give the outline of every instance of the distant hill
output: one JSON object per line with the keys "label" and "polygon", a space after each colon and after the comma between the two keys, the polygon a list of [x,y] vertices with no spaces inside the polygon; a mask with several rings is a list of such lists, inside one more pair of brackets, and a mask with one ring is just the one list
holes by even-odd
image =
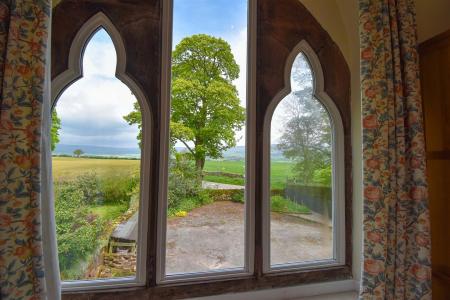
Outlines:
{"label": "distant hill", "polygon": [[[246,151],[246,147],[244,146],[237,146],[231,148],[227,150],[223,153],[223,160],[243,160],[245,159]],[[274,145],[271,145],[271,156],[272,160],[277,161],[288,161],[288,159],[284,157],[282,153],[278,148],[276,144],[272,144]],[[184,152],[188,150],[184,147],[176,147],[177,151]]]}
{"label": "distant hill", "polygon": [[[84,151],[84,155],[91,156],[114,156],[118,157],[139,158],[140,156],[140,150],[138,147],[134,148],[106,147],[102,146],[84,145],[75,145],[57,144],[56,148],[53,152],[54,155],[73,155],[73,151],[77,149],[81,149]],[[246,155],[245,150],[245,146],[237,146],[232,148],[231,148],[224,152],[223,157],[224,160],[244,160]],[[280,161],[286,161],[287,159],[283,156],[281,151],[277,149],[277,145],[272,145],[271,155],[273,160]],[[176,147],[177,151],[183,152],[188,151],[183,147]]]}
{"label": "distant hill", "polygon": [[54,155],[73,155],[73,151],[77,149],[83,149],[84,155],[93,156],[108,156],[127,157],[140,158],[140,150],[138,147],[134,148],[107,147],[102,146],[84,145],[72,145],[58,144],[53,152]]}

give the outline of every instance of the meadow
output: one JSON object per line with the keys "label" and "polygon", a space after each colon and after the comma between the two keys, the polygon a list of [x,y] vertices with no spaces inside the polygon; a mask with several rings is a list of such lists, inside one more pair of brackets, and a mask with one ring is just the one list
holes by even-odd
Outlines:
{"label": "meadow", "polygon": [[53,157],[52,161],[53,163],[53,177],[55,181],[62,180],[70,180],[84,173],[92,171],[101,176],[106,176],[115,175],[120,176],[139,171],[140,164],[140,160],[120,159],[101,159],[85,158],[63,157]]}
{"label": "meadow", "polygon": [[[63,157],[53,157],[53,176],[55,181],[62,180],[69,180],[78,176],[88,171],[93,171],[100,176],[108,176],[112,175],[119,176],[125,176],[139,171],[140,164],[140,160],[122,159],[103,159],[85,158]],[[284,161],[275,161],[271,163],[271,183],[272,189],[282,189],[285,185],[287,178],[292,175],[293,163]],[[245,167],[244,161],[210,160],[206,161],[204,170],[207,172],[221,172],[242,175],[244,175]],[[213,182],[240,185],[244,185],[244,178],[232,178],[224,176],[220,176],[206,175],[204,180]]]}

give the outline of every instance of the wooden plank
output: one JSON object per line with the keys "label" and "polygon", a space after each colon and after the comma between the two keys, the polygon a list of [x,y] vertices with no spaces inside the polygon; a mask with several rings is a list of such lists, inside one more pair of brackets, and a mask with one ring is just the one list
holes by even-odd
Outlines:
{"label": "wooden plank", "polygon": [[427,156],[427,160],[450,160],[450,152],[449,150],[446,150],[442,151],[428,151],[426,155]]}

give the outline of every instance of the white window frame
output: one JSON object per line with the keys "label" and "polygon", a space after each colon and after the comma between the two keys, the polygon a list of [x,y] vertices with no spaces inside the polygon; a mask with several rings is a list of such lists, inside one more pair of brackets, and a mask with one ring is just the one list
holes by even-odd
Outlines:
{"label": "white window frame", "polygon": [[[269,105],[264,119],[263,136],[263,169],[262,173],[264,186],[262,198],[263,200],[263,272],[268,273],[289,272],[345,265],[345,184],[344,129],[342,119],[338,109],[336,105],[324,90],[324,78],[320,61],[316,53],[306,41],[302,40],[293,49],[287,59],[284,70],[284,87],[274,98]],[[271,125],[273,114],[279,103],[287,96],[291,93],[291,76],[293,64],[296,58],[301,53],[304,55],[309,63],[313,76],[313,95],[325,108],[329,114],[332,130],[332,199],[333,249],[333,259],[272,265],[270,261],[270,254],[271,234],[270,225],[271,221],[270,212],[270,163]]]}
{"label": "white window frame", "polygon": [[68,69],[55,78],[52,82],[51,88],[52,106],[54,106],[63,92],[74,82],[83,77],[83,71],[82,67],[84,51],[91,38],[98,30],[103,29],[108,33],[113,42],[117,56],[116,77],[124,83],[132,92],[136,97],[140,105],[142,113],[142,144],[140,173],[140,194],[137,250],[136,273],[136,277],[128,277],[105,279],[83,280],[63,281],[61,287],[63,292],[84,291],[88,290],[109,289],[146,285],[146,261],[148,222],[148,210],[150,198],[149,190],[151,163],[151,153],[152,139],[151,134],[152,130],[151,113],[149,105],[145,95],[134,81],[125,73],[126,63],[126,52],[124,44],[119,32],[107,16],[103,13],[99,12],[84,23],[78,32],[73,41],[70,49],[68,63]]}
{"label": "white window frame", "polygon": [[257,21],[256,16],[257,6],[257,0],[248,0],[248,19],[247,34],[248,38],[247,55],[247,91],[246,146],[245,221],[245,256],[243,268],[236,268],[194,273],[172,274],[165,274],[166,252],[167,210],[168,168],[169,130],[170,114],[172,34],[173,14],[173,0],[165,0],[163,4],[163,21],[162,76],[161,88],[162,94],[162,106],[161,138],[160,142],[161,164],[160,173],[161,183],[159,187],[157,238],[156,281],[159,285],[181,282],[188,282],[217,280],[223,278],[232,278],[249,277],[253,275],[254,267],[254,238],[255,227],[254,218],[255,156],[256,122],[256,76],[256,33]]}
{"label": "white window frame", "polygon": [[[264,117],[263,138],[263,161],[262,172],[264,187],[262,198],[263,202],[263,273],[295,272],[308,269],[325,268],[345,265],[345,171],[344,148],[344,127],[338,108],[324,90],[324,78],[320,61],[312,48],[303,39],[293,50],[286,61],[284,73],[284,87],[271,102]],[[293,62],[299,53],[303,53],[309,61],[314,78],[314,96],[322,103],[329,113],[333,131],[332,137],[333,145],[332,157],[333,161],[332,187],[333,219],[333,245],[334,259],[312,262],[287,264],[270,266],[270,135],[272,115],[280,101],[291,92],[290,79]],[[143,144],[141,162],[141,193],[140,197],[137,264],[136,277],[71,281],[62,281],[62,292],[117,289],[146,285],[148,214],[150,197],[149,193],[152,147],[160,147],[160,182],[158,189],[156,283],[160,285],[195,282],[216,281],[222,279],[249,278],[254,275],[255,231],[255,190],[256,114],[256,88],[257,0],[248,0],[248,17],[247,78],[246,163],[245,254],[245,263],[243,268],[218,270],[208,272],[190,273],[170,275],[165,275],[166,245],[168,169],[171,74],[173,0],[164,0],[163,5],[163,21],[161,76],[161,131],[159,145],[151,138],[152,126],[151,113],[148,100],[137,84],[125,73],[126,61],[125,47],[119,32],[104,13],[99,12],[83,24],[72,43],[69,54],[68,69],[52,80],[52,106],[64,90],[83,75],[82,64],[84,51],[91,37],[101,28],[105,29],[113,41],[117,55],[116,77],[129,87],[141,105],[143,121]]]}

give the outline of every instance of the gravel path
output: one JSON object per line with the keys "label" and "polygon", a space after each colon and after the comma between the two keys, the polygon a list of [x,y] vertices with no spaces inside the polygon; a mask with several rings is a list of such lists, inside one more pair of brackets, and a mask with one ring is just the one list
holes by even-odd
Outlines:
{"label": "gravel path", "polygon": [[[242,267],[244,262],[244,205],[225,201],[219,201],[193,210],[186,217],[180,218],[176,217],[168,219],[167,236],[167,249],[166,266],[168,274],[191,272],[201,272],[227,268]],[[306,261],[331,258],[332,252],[331,229],[327,226],[306,221],[296,217],[272,213],[271,232],[271,263],[280,263]]]}

